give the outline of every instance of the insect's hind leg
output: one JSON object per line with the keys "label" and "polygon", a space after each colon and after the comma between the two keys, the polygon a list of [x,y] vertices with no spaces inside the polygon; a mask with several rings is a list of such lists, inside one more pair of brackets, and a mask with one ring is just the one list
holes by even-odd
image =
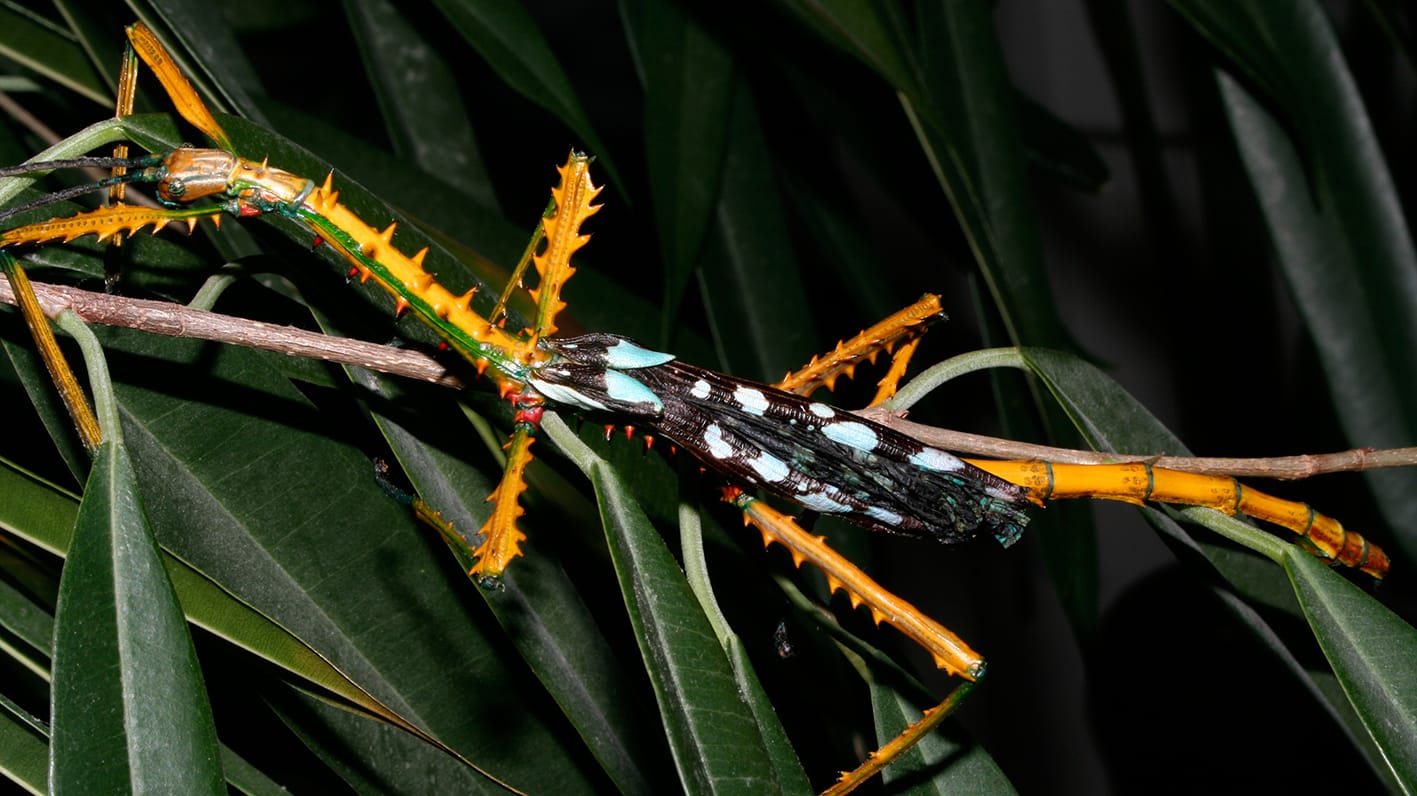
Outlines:
{"label": "insect's hind leg", "polygon": [[851,791],[913,746],[952,713],[985,672],[985,660],[955,634],[904,600],[882,587],[856,566],[826,545],[823,537],[812,535],[803,529],[790,517],[734,487],[724,489],[724,498],[744,512],[745,519],[762,533],[765,546],[777,542],[787,548],[795,564],[810,563],[824,573],[831,591],[844,590],[854,608],[865,604],[876,623],[886,622],[929,652],[938,667],[967,681],[900,735],[874,752],[855,770],[843,773],[841,779],[826,793],[839,794]]}
{"label": "insect's hind leg", "polygon": [[1318,512],[1306,504],[1285,500],[1245,486],[1232,477],[1185,472],[1152,466],[1144,462],[1108,464],[1069,464],[1038,461],[1002,461],[967,459],[968,463],[1027,489],[1035,500],[1088,497],[1141,504],[1148,501],[1178,505],[1192,505],[1215,509],[1229,515],[1239,514],[1269,522],[1292,531],[1320,558],[1359,570],[1379,580],[1386,574],[1390,562],[1385,552],[1356,533],[1345,529],[1336,519]]}

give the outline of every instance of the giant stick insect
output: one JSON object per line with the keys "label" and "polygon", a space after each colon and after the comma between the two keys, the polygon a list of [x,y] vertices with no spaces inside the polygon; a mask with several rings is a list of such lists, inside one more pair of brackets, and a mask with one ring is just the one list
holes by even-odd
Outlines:
{"label": "giant stick insect", "polygon": [[[556,336],[561,290],[572,272],[571,255],[587,241],[580,224],[598,209],[587,157],[573,153],[561,169],[561,181],[524,262],[536,266],[535,317],[524,331],[507,330],[505,306],[522,268],[488,314],[474,310],[474,294],[454,295],[423,269],[424,251],[408,255],[395,242],[395,226],[376,230],[339,202],[332,176],[319,182],[240,156],[150,30],[136,24],[128,31],[133,50],[155,72],[185,119],[219,145],[216,149],[183,148],[142,157],[28,164],[10,174],[78,164],[120,169],[108,184],[155,183],[161,208],[119,204],[66,218],[28,224],[4,233],[0,245],[8,247],[94,235],[101,239],[204,218],[274,216],[296,221],[348,261],[352,278],[376,283],[394,298],[397,311],[418,317],[489,380],[514,408],[504,476],[489,499],[493,510],[475,535],[452,528],[421,500],[412,501],[455,547],[462,545],[474,580],[492,589],[522,551],[525,535],[518,527],[530,449],[545,411],[560,409],[643,429],[664,438],[725,479],[724,495],[762,534],[765,542],[786,545],[798,565],[807,560],[826,574],[829,591],[840,591],[929,651],[936,665],[968,682],[831,788],[833,793],[851,790],[919,741],[953,710],[984,670],[983,659],[960,638],[884,588],[755,494],[760,489],[812,511],[839,516],[870,529],[956,542],[985,530],[1007,545],[1024,532],[1026,505],[1052,497],[1084,496],[1203,505],[1271,521],[1295,532],[1318,556],[1381,578],[1388,566],[1384,552],[1307,506],[1276,500],[1227,478],[1181,473],[1147,464],[1059,466],[1045,462],[967,462],[898,431],[804,397],[861,361],[895,347],[892,370],[877,400],[889,397],[926,325],[942,315],[938,299],[929,295],[775,386],[760,385],[689,365],[613,334]],[[131,92],[137,63],[131,55],[125,64],[123,85]],[[21,295],[23,271],[9,267]]]}

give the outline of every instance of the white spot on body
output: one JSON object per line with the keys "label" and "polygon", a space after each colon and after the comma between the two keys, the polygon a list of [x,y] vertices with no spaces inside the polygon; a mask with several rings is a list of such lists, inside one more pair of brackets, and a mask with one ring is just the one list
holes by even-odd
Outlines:
{"label": "white spot on body", "polygon": [[761,450],[756,457],[744,462],[767,483],[778,483],[784,481],[789,476],[789,469],[785,462]]}
{"label": "white spot on body", "polygon": [[750,414],[763,417],[768,407],[768,402],[766,397],[760,390],[739,386],[734,392],[733,397],[744,410]]}
{"label": "white spot on body", "polygon": [[833,419],[836,415],[836,411],[829,406],[819,402],[813,402],[808,405],[808,410],[813,414],[824,419]]}
{"label": "white spot on body", "polygon": [[1012,503],[1018,500],[1018,495],[996,486],[990,486],[985,488],[985,493],[990,496],[1007,502]]}
{"label": "white spot on body", "polygon": [[823,426],[822,433],[832,440],[864,452],[873,452],[878,444],[878,436],[874,429],[862,423],[850,421],[843,421]]}
{"label": "white spot on body", "polygon": [[721,428],[716,424],[710,424],[705,429],[703,437],[706,446],[710,454],[716,459],[726,459],[733,455],[733,449],[723,437]]}
{"label": "white spot on body", "polygon": [[865,513],[872,518],[884,524],[891,526],[899,526],[903,518],[899,514],[877,507],[873,506],[867,508]]}
{"label": "white spot on body", "polygon": [[953,455],[933,448],[925,448],[909,457],[910,463],[920,468],[937,472],[950,472],[962,469],[964,465],[962,461]]}
{"label": "white spot on body", "polygon": [[711,390],[709,383],[702,379],[700,379],[695,382],[690,391],[693,396],[701,400],[705,400],[709,397]]}
{"label": "white spot on body", "polygon": [[846,513],[850,511],[849,506],[820,493],[807,493],[799,495],[794,495],[794,499],[804,507],[822,513]]}

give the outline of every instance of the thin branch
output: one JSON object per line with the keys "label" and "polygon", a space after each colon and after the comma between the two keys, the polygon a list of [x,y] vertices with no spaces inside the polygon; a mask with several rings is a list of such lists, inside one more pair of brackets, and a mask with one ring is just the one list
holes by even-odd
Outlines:
{"label": "thin branch", "polygon": [[[67,286],[35,283],[33,288],[43,310],[51,318],[67,308],[87,322],[132,328],[163,335],[210,340],[345,364],[456,388],[464,385],[431,356],[413,349],[403,349],[193,309],[177,304],[97,293]],[[1036,460],[1088,464],[1124,462],[1149,462],[1158,467],[1191,472],[1252,478],[1299,479],[1321,474],[1417,465],[1417,448],[1380,450],[1360,449],[1328,454],[1265,458],[1176,457],[1154,454],[1126,455],[1049,447],[978,435],[914,423],[886,410],[864,409],[857,414],[943,449],[1004,460]],[[15,304],[8,283],[0,279],[0,302]]]}
{"label": "thin branch", "polygon": [[1059,448],[956,431],[912,422],[886,410],[871,408],[856,413],[870,420],[893,428],[932,446],[961,453],[1005,460],[1034,460],[1081,464],[1145,462],[1161,468],[1204,474],[1287,480],[1296,480],[1323,474],[1417,465],[1417,447],[1378,450],[1365,448],[1326,454],[1307,454],[1283,457],[1252,458],[1198,457],[1167,456],[1162,452],[1150,454],[1124,454]]}
{"label": "thin branch", "polygon": [[[292,327],[233,317],[196,309],[173,303],[98,293],[61,285],[34,283],[35,293],[45,314],[52,318],[65,309],[71,310],[86,322],[136,329],[162,335],[209,340],[355,366],[452,387],[461,387],[463,382],[448,373],[444,366],[423,352],[317,333]],[[0,285],[0,302],[14,304],[13,294],[7,283]]]}

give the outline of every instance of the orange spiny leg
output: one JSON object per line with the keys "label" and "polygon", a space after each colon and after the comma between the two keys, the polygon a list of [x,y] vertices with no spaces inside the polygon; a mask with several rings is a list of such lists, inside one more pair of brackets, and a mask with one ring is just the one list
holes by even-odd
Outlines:
{"label": "orange spiny leg", "polygon": [[[520,494],[527,489],[524,477],[525,469],[532,459],[529,448],[534,440],[535,427],[531,420],[519,420],[507,445],[507,457],[502,480],[486,501],[493,504],[493,510],[479,532],[483,541],[471,552],[477,560],[468,573],[486,587],[496,586],[498,578],[514,558],[522,555],[520,544],[527,537],[517,528],[516,521],[524,512],[519,503]],[[518,412],[519,418],[528,409]],[[531,410],[539,414],[540,407]]]}
{"label": "orange spiny leg", "polygon": [[1089,497],[1141,504],[1146,501],[1207,507],[1230,515],[1241,514],[1276,524],[1298,534],[1319,556],[1381,579],[1388,571],[1389,559],[1382,549],[1366,541],[1361,535],[1345,530],[1337,520],[1319,513],[1305,504],[1284,500],[1241,485],[1235,478],[1169,470],[1144,463],[1089,465],[1020,461],[968,460],[971,464],[1028,489],[1034,500]]}
{"label": "orange spiny leg", "polygon": [[218,218],[223,211],[219,206],[168,208],[154,208],[120,204],[80,213],[69,217],[53,219],[23,226],[0,233],[0,248],[17,245],[55,241],[68,242],[85,235],[94,235],[101,241],[122,233],[134,233],[150,225],[154,233],[174,221],[183,222],[191,232],[200,218],[207,217]]}
{"label": "orange spiny leg", "polygon": [[[830,390],[839,376],[851,376],[855,368],[862,360],[873,361],[878,352],[889,349],[898,342],[918,339],[929,323],[944,317],[938,295],[926,295],[916,302],[862,332],[850,340],[840,343],[830,352],[820,357],[816,357],[805,367],[788,375],[775,386],[782,390],[806,396],[823,386]],[[893,365],[891,373],[881,383],[883,393],[889,387],[889,394],[878,394],[872,405],[878,403],[893,394],[895,383],[903,373],[905,364],[914,350],[913,346],[902,352],[904,360],[898,358],[899,368]]]}
{"label": "orange spiny leg", "polygon": [[570,263],[571,256],[589,241],[590,235],[580,234],[580,225],[599,210],[600,205],[591,204],[601,189],[592,183],[589,171],[591,157],[573,151],[563,166],[558,169],[562,182],[551,192],[556,211],[552,215],[544,217],[541,226],[545,236],[545,244],[540,253],[532,257],[539,276],[539,285],[529,293],[537,303],[537,311],[529,346],[541,337],[553,335],[557,330],[554,318],[566,306],[560,297],[563,287],[575,270]]}
{"label": "orange spiny leg", "polygon": [[869,406],[877,406],[892,398],[896,394],[900,380],[904,377],[910,361],[921,342],[921,337],[917,335],[903,344],[892,353],[891,365],[886,374],[877,382],[878,388],[877,392],[870,402]]}
{"label": "orange spiny leg", "polygon": [[[926,615],[909,603],[885,589],[857,567],[825,544],[823,537],[809,534],[790,517],[734,487],[724,488],[724,498],[744,512],[746,522],[756,526],[762,534],[765,547],[777,542],[787,548],[796,566],[808,562],[825,573],[830,591],[844,590],[854,608],[865,603],[876,623],[886,622],[929,652],[937,667],[968,680],[967,687],[984,675],[985,661],[955,634]],[[870,755],[858,769],[843,774],[840,780],[828,793],[839,794],[851,791],[910,748],[948,716],[969,690],[962,686],[889,743]]]}
{"label": "orange spiny leg", "polygon": [[849,772],[843,772],[838,782],[823,792],[822,796],[838,796],[849,793],[910,749],[922,738],[930,733],[955,711],[976,685],[978,681],[966,681],[957,687],[939,704],[924,711],[922,717],[889,742],[873,752],[868,757],[859,767]]}

